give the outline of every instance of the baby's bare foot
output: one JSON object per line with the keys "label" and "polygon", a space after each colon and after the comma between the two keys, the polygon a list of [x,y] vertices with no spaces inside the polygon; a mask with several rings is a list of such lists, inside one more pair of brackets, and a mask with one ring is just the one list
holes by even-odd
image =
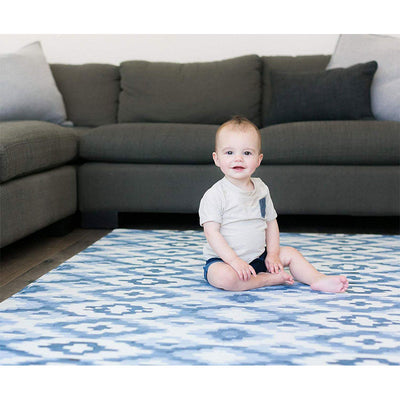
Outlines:
{"label": "baby's bare foot", "polygon": [[278,273],[268,273],[269,277],[269,278],[273,284],[279,285],[280,284],[287,284],[291,285],[294,283],[294,279],[293,278],[290,274],[285,271],[281,271]]}
{"label": "baby's bare foot", "polygon": [[294,282],[294,280],[292,276],[288,273],[284,271],[280,271],[282,272],[278,273],[278,277],[280,275],[283,281],[282,283],[284,283],[292,285]]}
{"label": "baby's bare foot", "polygon": [[291,285],[295,282],[294,281],[293,277],[288,273],[284,271],[281,271],[278,273],[260,272],[257,276],[261,275],[264,276],[265,284],[265,286],[269,286],[287,284]]}
{"label": "baby's bare foot", "polygon": [[335,276],[324,276],[320,278],[315,282],[310,285],[312,289],[326,292],[339,293],[345,292],[347,289],[349,284],[347,278],[343,276],[339,275]]}

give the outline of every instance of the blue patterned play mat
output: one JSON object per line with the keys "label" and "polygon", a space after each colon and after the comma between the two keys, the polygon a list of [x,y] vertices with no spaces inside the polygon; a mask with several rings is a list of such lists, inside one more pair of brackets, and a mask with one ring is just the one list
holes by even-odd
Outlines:
{"label": "blue patterned play mat", "polygon": [[308,286],[298,283],[291,286],[279,286],[238,293],[227,292],[210,287],[203,279],[202,246],[205,240],[202,231],[117,229],[10,298],[0,304],[0,365],[64,364],[97,365],[101,364],[162,365],[322,365],[330,364],[353,365],[400,365],[400,236],[377,235],[315,234],[281,233],[281,244],[296,247],[321,271],[327,274],[345,274],[351,285],[347,293],[329,294],[312,291]]}

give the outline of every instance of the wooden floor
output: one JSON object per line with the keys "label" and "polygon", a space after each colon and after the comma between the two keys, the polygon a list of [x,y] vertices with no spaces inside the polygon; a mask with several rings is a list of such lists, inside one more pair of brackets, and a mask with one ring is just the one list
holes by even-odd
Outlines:
{"label": "wooden floor", "polygon": [[102,237],[109,233],[109,230],[92,230],[77,228],[67,235],[60,237],[49,237],[43,234],[32,235],[15,243],[3,249],[1,253],[0,272],[0,302],[20,291],[26,286],[76,254],[80,252]]}
{"label": "wooden floor", "polygon": [[[69,233],[60,237],[53,237],[44,232],[38,232],[13,244],[1,249],[0,264],[0,302],[20,291],[26,286],[84,249],[110,232],[110,230],[100,229],[89,229],[75,228]],[[400,234],[400,218],[323,217],[295,216],[280,216],[278,220],[281,232],[337,233],[359,233]],[[197,215],[145,214],[121,214],[119,224],[120,228],[145,229],[200,229]]]}

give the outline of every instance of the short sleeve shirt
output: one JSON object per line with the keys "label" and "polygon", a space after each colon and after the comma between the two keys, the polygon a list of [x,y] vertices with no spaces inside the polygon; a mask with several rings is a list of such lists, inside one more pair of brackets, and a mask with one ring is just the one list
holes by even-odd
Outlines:
{"label": "short sleeve shirt", "polygon": [[[267,222],[274,220],[277,216],[270,194],[268,187],[264,184],[260,178],[251,178],[254,186],[253,192],[244,191],[236,186],[225,177],[216,183],[206,192],[201,200],[199,209],[200,223],[201,227],[206,222],[214,221],[220,224],[220,231],[230,247],[235,251],[238,256],[248,263],[258,257],[265,249],[265,230],[267,227]],[[203,249],[203,253],[206,259],[213,258],[218,256],[207,242]]]}

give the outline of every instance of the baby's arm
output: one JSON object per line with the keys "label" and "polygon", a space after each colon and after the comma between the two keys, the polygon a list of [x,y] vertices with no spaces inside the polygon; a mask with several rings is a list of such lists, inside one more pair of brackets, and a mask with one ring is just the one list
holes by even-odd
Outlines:
{"label": "baby's arm", "polygon": [[250,279],[251,274],[255,276],[257,275],[253,267],[237,256],[237,255],[234,251],[228,244],[220,232],[220,224],[216,222],[210,221],[203,224],[205,236],[208,242],[217,255],[227,264],[231,266],[237,273],[240,279],[246,281]]}
{"label": "baby's arm", "polygon": [[267,256],[265,261],[266,265],[268,271],[272,273],[278,273],[283,270],[283,266],[280,260],[279,254],[280,250],[280,246],[279,227],[276,219],[268,221],[267,225],[266,234]]}

